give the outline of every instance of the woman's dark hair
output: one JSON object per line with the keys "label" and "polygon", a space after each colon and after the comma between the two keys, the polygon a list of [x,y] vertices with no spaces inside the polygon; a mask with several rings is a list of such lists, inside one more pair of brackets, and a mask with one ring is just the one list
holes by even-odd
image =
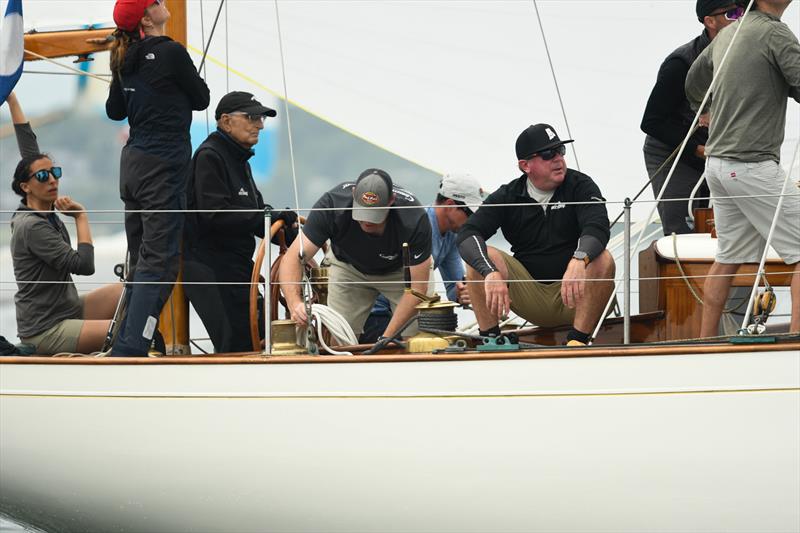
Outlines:
{"label": "woman's dark hair", "polygon": [[113,39],[110,48],[110,64],[112,72],[119,74],[124,64],[126,54],[129,47],[133,42],[141,39],[138,30],[134,32],[128,32],[118,28],[112,33]]}
{"label": "woman's dark hair", "polygon": [[21,188],[21,183],[28,181],[30,179],[31,171],[31,167],[35,162],[45,158],[52,159],[48,154],[42,153],[36,153],[32,154],[29,154],[22,158],[15,169],[12,184],[12,190],[24,199],[26,198],[26,193]]}

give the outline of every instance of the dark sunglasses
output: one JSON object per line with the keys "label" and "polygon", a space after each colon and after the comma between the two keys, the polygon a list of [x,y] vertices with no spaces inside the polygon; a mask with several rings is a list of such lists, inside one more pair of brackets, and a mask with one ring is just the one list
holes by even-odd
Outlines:
{"label": "dark sunglasses", "polygon": [[469,217],[473,214],[473,211],[467,207],[459,207],[459,211],[460,210],[463,212]]}
{"label": "dark sunglasses", "polygon": [[559,145],[559,146],[549,149],[538,152],[532,155],[531,159],[538,156],[547,161],[551,160],[558,155],[565,155],[566,151],[565,145]]}
{"label": "dark sunglasses", "polygon": [[744,15],[745,9],[743,6],[738,6],[733,8],[723,11],[717,13],[713,13],[708,16],[715,16],[724,15],[727,20],[734,21],[739,19]]}
{"label": "dark sunglasses", "polygon": [[264,114],[249,114],[245,112],[233,112],[228,115],[241,116],[247,118],[250,122],[255,124],[259,123],[263,124],[268,116]]}
{"label": "dark sunglasses", "polygon": [[42,169],[30,175],[28,179],[34,178],[41,183],[46,183],[49,179],[50,174],[57,180],[62,177],[62,167],[52,167],[49,169]]}

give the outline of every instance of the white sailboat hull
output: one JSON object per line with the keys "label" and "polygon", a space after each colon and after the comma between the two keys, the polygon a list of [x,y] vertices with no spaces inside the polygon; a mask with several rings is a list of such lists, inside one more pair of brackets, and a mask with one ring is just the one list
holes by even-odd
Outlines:
{"label": "white sailboat hull", "polygon": [[0,371],[0,512],[51,531],[797,531],[800,527],[800,353],[792,350],[757,353],[448,361],[261,364],[1,364]]}

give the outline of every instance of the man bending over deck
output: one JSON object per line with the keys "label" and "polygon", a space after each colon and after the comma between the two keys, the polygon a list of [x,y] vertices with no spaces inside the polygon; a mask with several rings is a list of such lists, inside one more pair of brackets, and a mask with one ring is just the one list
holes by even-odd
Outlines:
{"label": "man bending over deck", "polygon": [[[301,326],[309,321],[300,288],[301,270],[299,255],[302,241],[304,258],[311,258],[326,241],[331,240],[328,305],[344,316],[357,336],[361,333],[365,321],[377,296],[382,293],[391,301],[394,313],[382,336],[393,338],[414,313],[419,300],[411,294],[404,293],[402,263],[402,243],[407,242],[410,248],[411,276],[412,288],[421,293],[426,293],[431,272],[431,226],[426,213],[412,193],[394,184],[388,173],[378,169],[366,169],[355,182],[342,183],[324,194],[316,203],[298,237],[289,249],[281,264],[279,278],[292,318]],[[409,328],[404,334],[413,334],[416,328]],[[391,205],[404,209],[390,209]]]}
{"label": "man bending over deck", "polygon": [[[590,177],[566,167],[565,145],[573,140],[562,141],[550,125],[535,124],[522,131],[516,142],[517,164],[523,175],[499,188],[488,197],[481,209],[471,216],[458,235],[459,249],[468,266],[467,275],[470,297],[482,335],[499,335],[498,319],[512,310],[535,325],[549,327],[572,324],[567,345],[586,345],[613,290],[614,262],[606,247],[610,234],[606,207],[599,189]],[[485,243],[499,228],[511,245],[512,256]],[[610,280],[593,283],[590,279]],[[567,202],[589,202],[575,205]]]}
{"label": "man bending over deck", "polygon": [[[705,175],[712,193],[718,241],[717,255],[704,285],[704,303],[701,330],[701,336],[716,336],[724,301],[733,278],[741,263],[759,263],[784,184],[785,175],[780,165],[780,150],[784,135],[788,96],[800,102],[800,44],[787,25],[779,20],[792,0],[758,0],[755,9],[743,19],[723,29],[692,66],[687,77],[686,93],[694,109],[698,109],[715,73],[718,77],[714,86],[710,115],[709,141],[706,146],[707,163]],[[784,199],[771,244],[787,265],[795,265],[790,288],[792,301],[790,331],[800,331],[800,198],[796,196],[797,188],[792,186]],[[721,71],[719,66],[739,24],[743,25]]]}

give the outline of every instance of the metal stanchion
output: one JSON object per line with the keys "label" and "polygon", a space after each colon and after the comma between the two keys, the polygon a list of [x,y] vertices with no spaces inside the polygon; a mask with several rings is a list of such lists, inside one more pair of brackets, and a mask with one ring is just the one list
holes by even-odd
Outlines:
{"label": "metal stanchion", "polygon": [[624,251],[625,249],[624,259],[624,344],[630,344],[630,288],[631,276],[630,272],[631,266],[631,252],[630,248],[631,226],[631,207],[632,203],[630,198],[626,198],[624,204]]}
{"label": "metal stanchion", "polygon": [[272,222],[272,216],[271,207],[265,208],[264,227],[264,259],[262,265],[262,275],[265,280],[265,289],[263,310],[264,330],[264,355],[271,355],[271,285],[270,281],[271,259],[271,244],[270,233]]}

